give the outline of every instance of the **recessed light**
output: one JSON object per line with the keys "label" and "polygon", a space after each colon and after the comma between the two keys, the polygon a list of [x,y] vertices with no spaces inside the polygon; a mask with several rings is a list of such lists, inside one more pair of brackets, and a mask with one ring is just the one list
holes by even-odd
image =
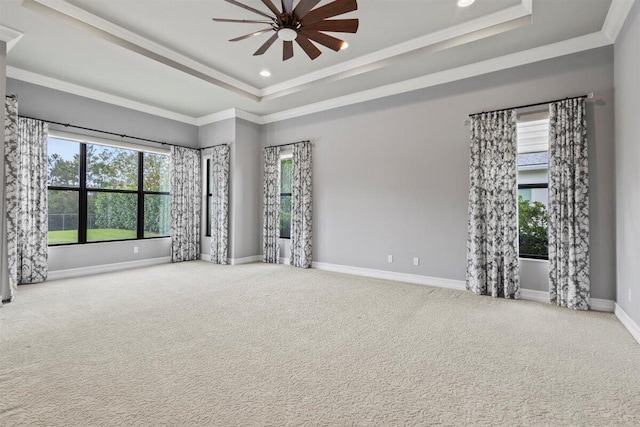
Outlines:
{"label": "recessed light", "polygon": [[271,75],[271,73],[267,70],[262,70],[260,73],[261,76],[264,77],[270,77]]}
{"label": "recessed light", "polygon": [[476,1],[474,0],[458,0],[457,5],[460,7],[467,7],[471,5]]}
{"label": "recessed light", "polygon": [[344,50],[348,48],[349,46],[349,44],[345,41],[344,40],[341,46],[340,50]]}

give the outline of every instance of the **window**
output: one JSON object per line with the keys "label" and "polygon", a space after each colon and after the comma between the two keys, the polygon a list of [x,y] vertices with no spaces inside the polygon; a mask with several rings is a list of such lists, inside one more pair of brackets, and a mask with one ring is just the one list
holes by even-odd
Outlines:
{"label": "window", "polygon": [[519,236],[520,258],[548,259],[548,141],[549,125],[548,114],[547,117],[542,118],[538,117],[533,120],[519,122],[517,127],[518,139],[518,190]]}
{"label": "window", "polygon": [[48,245],[72,244],[163,237],[169,236],[169,159],[167,155],[108,146],[82,141],[50,136],[48,140],[48,218],[49,230]]}
{"label": "window", "polygon": [[280,196],[281,200],[280,211],[280,238],[286,239],[290,239],[291,235],[291,195],[292,179],[291,175],[292,169],[292,158],[281,158],[281,191]]}
{"label": "window", "polygon": [[206,236],[209,237],[211,236],[211,214],[210,209],[213,195],[212,191],[211,172],[210,168],[211,168],[212,159],[207,159],[206,162],[206,223]]}

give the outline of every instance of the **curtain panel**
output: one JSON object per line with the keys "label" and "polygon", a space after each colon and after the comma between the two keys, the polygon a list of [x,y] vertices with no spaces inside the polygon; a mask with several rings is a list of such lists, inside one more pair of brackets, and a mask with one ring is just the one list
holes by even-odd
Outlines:
{"label": "curtain panel", "polygon": [[517,115],[515,110],[507,110],[473,116],[471,122],[469,214],[468,225],[466,288],[476,294],[518,299],[520,294],[518,247],[517,174]]}
{"label": "curtain panel", "polygon": [[292,191],[291,214],[291,244],[290,265],[302,268],[311,268],[312,264],[312,219],[313,215],[312,190],[312,144],[308,142],[294,145],[293,149],[292,172]]}
{"label": "curtain panel", "polygon": [[549,255],[550,277],[550,301],[560,306],[578,310],[588,310],[590,306],[589,227],[589,200],[587,130],[584,98],[575,98],[550,104],[549,173]]}
{"label": "curtain panel", "polygon": [[209,181],[212,193],[210,211],[211,225],[211,242],[210,246],[211,256],[211,261],[217,264],[227,264],[228,252],[229,198],[230,151],[229,145],[214,147],[211,162]]}
{"label": "curtain panel", "polygon": [[9,98],[5,126],[5,167],[7,238],[7,261],[10,292],[9,299],[14,299],[18,284],[44,282],[48,273],[48,260],[47,175],[47,148],[48,124],[38,120],[17,117],[17,101]]}
{"label": "curtain panel", "polygon": [[[5,162],[5,174],[3,184],[5,187],[8,176],[12,176],[13,186],[8,190],[15,191],[15,181],[17,181],[17,149],[7,150],[7,147],[17,147],[18,119],[18,99],[6,97],[5,102],[5,111],[4,134],[5,138],[3,150]],[[0,280],[0,305],[5,301],[12,301],[15,297],[17,283],[9,278],[10,275],[7,264],[9,256],[5,255],[4,259],[0,260],[0,268],[2,276]],[[4,236],[0,253],[6,254],[8,246],[7,220],[6,216],[9,209],[9,204],[10,200],[6,196],[5,203],[5,210],[0,217],[2,221],[1,229]],[[13,152],[14,163],[10,162],[6,155],[7,151]],[[15,239],[12,245],[12,251],[16,251]],[[14,197],[10,204],[14,204],[18,201]],[[15,212],[18,207],[13,207],[10,211]]]}
{"label": "curtain panel", "polygon": [[170,167],[171,185],[170,204],[172,251],[172,262],[179,262],[199,259],[200,251],[201,197],[201,158],[199,150],[182,147],[171,146],[171,158]]}
{"label": "curtain panel", "polygon": [[264,149],[264,170],[263,193],[263,262],[268,263],[278,263],[280,256],[280,202],[281,178],[280,147],[269,147]]}

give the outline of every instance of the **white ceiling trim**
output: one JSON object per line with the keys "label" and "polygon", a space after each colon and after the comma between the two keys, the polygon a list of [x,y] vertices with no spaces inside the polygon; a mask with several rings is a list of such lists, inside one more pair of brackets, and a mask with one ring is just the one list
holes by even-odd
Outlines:
{"label": "white ceiling trim", "polygon": [[233,108],[225,110],[205,116],[196,119],[196,125],[200,126],[234,118],[236,117],[237,109]]}
{"label": "white ceiling trim", "polygon": [[[200,126],[235,117],[244,119],[257,124],[271,123],[376,99],[493,72],[613,44],[612,37],[613,22],[617,22],[618,34],[635,0],[613,0],[606,22],[601,31],[572,39],[464,66],[377,88],[271,114],[260,116],[234,108],[197,118],[166,110],[124,98],[8,66],[7,71],[8,77],[63,91],[182,122]],[[525,0],[525,2],[531,5],[531,0]],[[625,7],[621,8],[622,3],[627,3]]]}
{"label": "white ceiling trim", "polygon": [[635,2],[635,0],[612,0],[612,2],[603,26],[602,30],[607,37],[614,43],[623,27],[629,13]]}
{"label": "white ceiling trim", "polygon": [[213,84],[247,95],[256,101],[271,99],[304,89],[311,83],[343,74],[350,76],[368,71],[367,67],[390,58],[419,49],[441,45],[447,48],[477,40],[513,29],[516,22],[518,26],[529,24],[522,19],[532,17],[532,0],[520,0],[522,4],[460,24],[366,55],[284,82],[261,89],[241,81],[192,59],[178,52],[159,44],[85,10],[64,0],[23,0],[23,6],[59,19],[63,16],[66,22],[103,39]]}
{"label": "white ceiling trim", "polygon": [[491,59],[427,75],[412,79],[375,88],[280,112],[262,116],[264,123],[270,123],[289,119],[381,98],[417,90],[494,72],[575,53],[612,44],[610,40],[602,31],[595,33]]}
{"label": "white ceiling trim", "polygon": [[28,8],[51,17],[64,20],[68,24],[122,47],[208,82],[231,90],[259,101],[259,89],[252,86],[157,43],[150,40],[63,0],[24,0],[22,5]]}
{"label": "white ceiling trim", "polygon": [[197,119],[192,117],[121,97],[97,90],[74,84],[11,66],[7,66],[7,77],[41,86],[80,96],[115,105],[185,123],[193,125],[197,125]]}
{"label": "white ceiling trim", "polygon": [[0,25],[0,41],[6,42],[7,46],[6,51],[8,52],[13,48],[24,35],[24,34],[16,30],[6,26]]}
{"label": "white ceiling trim", "polygon": [[[420,49],[445,44],[445,48],[450,48],[460,44],[475,41],[514,29],[513,22],[518,21],[517,27],[522,26],[530,23],[530,19],[525,22],[522,18],[531,18],[532,12],[531,0],[522,0],[521,4],[435,32],[347,61],[262,89],[259,95],[265,100],[280,97],[302,89],[311,83],[345,73],[352,76],[369,70],[368,66],[384,60]],[[470,38],[463,37],[476,33]],[[455,39],[459,39],[458,43],[454,43]],[[358,68],[363,70],[357,72]]]}

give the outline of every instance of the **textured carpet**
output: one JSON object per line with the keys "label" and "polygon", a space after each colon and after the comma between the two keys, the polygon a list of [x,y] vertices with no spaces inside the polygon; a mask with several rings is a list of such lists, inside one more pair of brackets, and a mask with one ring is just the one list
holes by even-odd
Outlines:
{"label": "textured carpet", "polygon": [[500,300],[454,291],[275,265],[216,266],[203,262],[189,262],[20,287],[17,301],[0,308],[0,425],[62,425],[66,426],[121,425],[512,425],[640,425],[640,347],[612,314],[576,312],[534,302]]}

